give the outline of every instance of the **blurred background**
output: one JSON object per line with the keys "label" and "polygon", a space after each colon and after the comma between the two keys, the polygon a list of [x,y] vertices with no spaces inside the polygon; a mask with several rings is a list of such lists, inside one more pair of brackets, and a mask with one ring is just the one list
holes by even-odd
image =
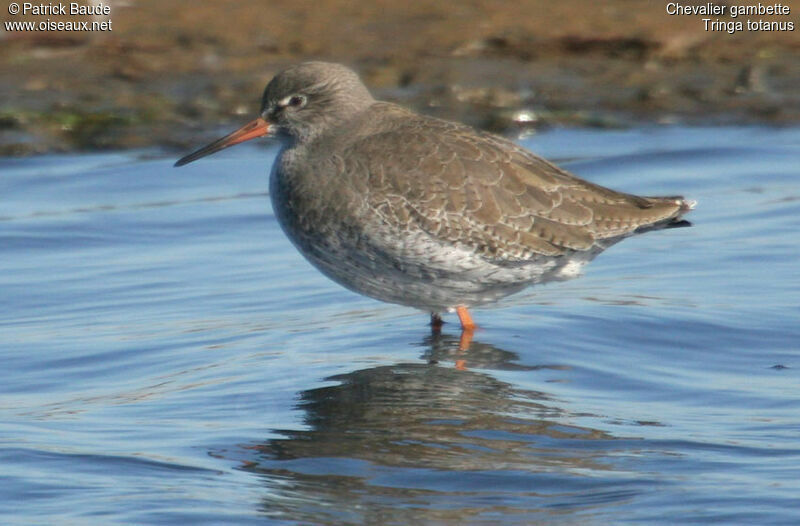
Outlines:
{"label": "blurred background", "polygon": [[[800,31],[705,31],[702,16],[667,15],[667,2],[549,0],[474,0],[446,3],[431,0],[354,2],[346,0],[218,1],[204,4],[177,0],[110,0],[111,14],[94,20],[112,19],[111,31],[3,31],[0,36],[0,154],[13,155],[55,151],[161,146],[185,146],[212,136],[209,125],[245,120],[257,111],[263,86],[279,68],[301,60],[320,59],[344,62],[358,70],[377,97],[401,102],[427,113],[460,120],[482,128],[511,133],[552,124],[615,127],[643,121],[672,123],[795,122],[800,118]],[[3,8],[3,21],[72,20],[63,16],[12,16]],[[794,21],[797,13],[780,17],[748,17],[756,19]],[[711,16],[712,20],[733,21],[729,16]]]}

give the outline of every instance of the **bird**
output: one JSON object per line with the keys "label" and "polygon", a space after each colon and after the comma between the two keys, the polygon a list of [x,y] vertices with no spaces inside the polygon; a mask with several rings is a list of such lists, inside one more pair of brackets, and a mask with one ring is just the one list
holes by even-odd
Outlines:
{"label": "bird", "polygon": [[420,114],[393,103],[375,100],[355,71],[341,64],[314,61],[295,64],[277,73],[264,89],[259,116],[232,133],[176,161],[179,167],[234,145],[260,137],[275,138],[281,146],[270,173],[269,192],[275,216],[286,235],[305,258],[329,278],[347,288],[378,300],[429,311],[433,327],[442,327],[442,312],[457,312],[463,334],[477,327],[468,309],[500,300],[529,286],[578,277],[586,264],[608,247],[632,235],[658,229],[690,225],[682,218],[696,203],[681,196],[646,197],[616,191],[579,178],[508,139],[466,125]]}

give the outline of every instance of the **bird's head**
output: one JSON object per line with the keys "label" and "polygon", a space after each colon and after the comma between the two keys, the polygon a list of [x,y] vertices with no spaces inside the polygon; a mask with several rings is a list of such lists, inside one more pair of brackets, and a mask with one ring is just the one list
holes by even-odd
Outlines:
{"label": "bird's head", "polygon": [[287,68],[276,75],[269,83],[264,92],[259,117],[230,134],[180,159],[174,166],[181,166],[231,146],[259,137],[267,136],[280,138],[286,141],[308,141],[345,122],[370,106],[374,100],[355,72],[340,64],[320,62],[306,62]]}

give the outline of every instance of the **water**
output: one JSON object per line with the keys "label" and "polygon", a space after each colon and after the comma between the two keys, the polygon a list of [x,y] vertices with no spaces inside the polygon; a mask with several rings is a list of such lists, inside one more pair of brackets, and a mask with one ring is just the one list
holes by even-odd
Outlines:
{"label": "water", "polygon": [[439,338],[430,335],[425,314],[359,297],[333,284],[306,264],[283,236],[268,206],[266,171],[276,151],[243,146],[175,171],[170,160],[147,153],[0,159],[0,475],[0,514],[3,524],[183,524],[258,523],[495,524],[723,523],[796,524],[800,521],[800,322],[800,177],[800,129],[672,127],[614,131],[556,131],[527,139],[526,145],[596,182],[641,194],[684,194],[700,201],[691,227],[653,233],[617,244],[594,261],[582,279],[531,289],[492,308],[473,311],[480,326],[469,352],[458,352],[458,328],[452,315]]}

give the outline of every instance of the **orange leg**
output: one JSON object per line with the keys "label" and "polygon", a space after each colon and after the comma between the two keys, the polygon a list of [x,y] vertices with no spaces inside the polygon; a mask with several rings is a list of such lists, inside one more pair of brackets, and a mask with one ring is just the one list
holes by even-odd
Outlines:
{"label": "orange leg", "polygon": [[471,331],[475,329],[476,326],[473,320],[466,307],[460,306],[455,308],[461,324],[462,330],[467,330]]}
{"label": "orange leg", "polygon": [[[461,324],[462,330],[459,343],[459,352],[468,351],[470,346],[476,325],[472,319],[466,307],[460,306],[456,310],[458,316]],[[466,360],[462,359],[456,360],[456,369],[466,369]]]}

